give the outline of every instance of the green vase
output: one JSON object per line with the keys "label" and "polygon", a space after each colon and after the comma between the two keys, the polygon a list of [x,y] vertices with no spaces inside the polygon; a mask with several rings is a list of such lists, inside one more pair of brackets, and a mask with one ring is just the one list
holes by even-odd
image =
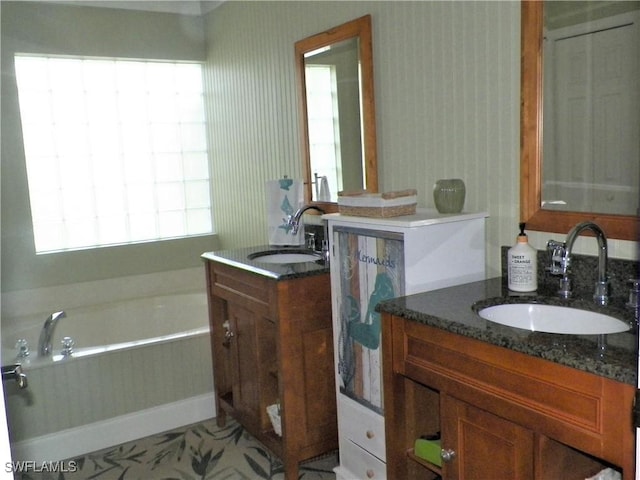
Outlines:
{"label": "green vase", "polygon": [[436,207],[439,213],[460,213],[464,206],[466,190],[463,180],[459,179],[439,179],[434,186],[433,194]]}

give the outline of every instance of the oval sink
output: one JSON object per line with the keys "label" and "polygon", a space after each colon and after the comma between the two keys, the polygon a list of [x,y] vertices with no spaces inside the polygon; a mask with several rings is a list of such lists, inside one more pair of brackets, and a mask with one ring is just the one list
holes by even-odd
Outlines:
{"label": "oval sink", "polygon": [[563,334],[602,334],[619,333],[629,330],[630,326],[623,321],[604,314],[569,307],[538,304],[504,304],[484,308],[478,311],[479,316],[487,320],[504,325],[534,331]]}
{"label": "oval sink", "polygon": [[247,257],[251,260],[265,263],[278,264],[288,264],[295,263],[314,262],[320,260],[322,257],[318,254],[303,250],[286,252],[278,251],[266,251],[253,253]]}

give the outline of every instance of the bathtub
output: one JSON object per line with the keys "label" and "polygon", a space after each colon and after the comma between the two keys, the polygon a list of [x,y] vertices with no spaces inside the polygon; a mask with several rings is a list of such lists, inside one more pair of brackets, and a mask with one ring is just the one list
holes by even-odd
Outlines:
{"label": "bathtub", "polygon": [[[5,391],[13,460],[55,461],[68,458],[213,417],[215,410],[206,295],[202,290],[129,299],[65,309],[66,317],[59,320],[52,339],[53,355],[47,358],[38,357],[37,346],[40,330],[48,313],[29,314],[2,320],[2,364],[21,363],[28,380],[28,387],[21,390],[10,383],[5,385]],[[72,356],[61,356],[61,339],[66,336],[72,337],[75,344]],[[26,358],[16,358],[16,341],[26,339],[32,352]]]}

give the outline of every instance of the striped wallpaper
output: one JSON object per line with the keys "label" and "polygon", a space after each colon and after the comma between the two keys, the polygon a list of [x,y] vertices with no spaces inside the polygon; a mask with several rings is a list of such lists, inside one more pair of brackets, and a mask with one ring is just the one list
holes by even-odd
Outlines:
{"label": "striped wallpaper", "polygon": [[[255,2],[231,1],[210,12],[206,21],[208,103],[211,118],[210,139],[213,162],[213,193],[215,217],[223,248],[267,242],[264,181],[286,175],[300,179],[302,174],[293,47],[295,41],[366,14],[372,14],[380,189],[386,191],[417,187],[420,207],[433,207],[432,186],[438,178],[460,177],[467,185],[466,211],[488,211],[487,236],[487,272],[491,277],[500,271],[499,246],[512,244],[518,231],[519,179],[520,7],[518,1],[427,1]],[[531,234],[535,248],[542,248],[551,234]]]}

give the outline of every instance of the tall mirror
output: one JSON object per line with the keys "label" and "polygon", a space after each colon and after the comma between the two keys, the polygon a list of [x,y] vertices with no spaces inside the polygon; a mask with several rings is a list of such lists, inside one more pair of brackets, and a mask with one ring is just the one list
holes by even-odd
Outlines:
{"label": "tall mirror", "polygon": [[565,233],[578,222],[590,219],[601,225],[610,238],[638,241],[638,219],[640,171],[640,2],[558,2],[522,1],[521,76],[521,217],[529,229]]}
{"label": "tall mirror", "polygon": [[374,97],[371,17],[368,15],[296,42],[295,49],[297,66],[304,169],[305,203],[322,203],[326,211],[335,211],[338,191],[365,189],[374,193],[378,190],[376,146],[375,111]]}

